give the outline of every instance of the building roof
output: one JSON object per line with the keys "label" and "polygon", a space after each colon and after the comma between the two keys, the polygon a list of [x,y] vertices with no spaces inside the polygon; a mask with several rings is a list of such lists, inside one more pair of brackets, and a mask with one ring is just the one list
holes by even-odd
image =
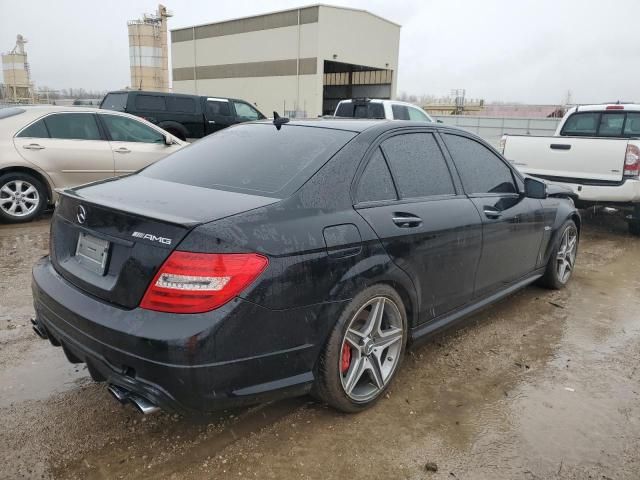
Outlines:
{"label": "building roof", "polygon": [[358,12],[366,14],[401,28],[399,23],[394,22],[364,9],[362,9],[317,3],[318,4],[304,5],[296,8],[292,8],[261,13],[262,14],[251,15],[226,19],[218,21],[186,26],[169,30],[173,32],[197,27],[201,27],[224,23],[238,21],[270,15],[317,7],[332,8],[342,10],[346,10]]}

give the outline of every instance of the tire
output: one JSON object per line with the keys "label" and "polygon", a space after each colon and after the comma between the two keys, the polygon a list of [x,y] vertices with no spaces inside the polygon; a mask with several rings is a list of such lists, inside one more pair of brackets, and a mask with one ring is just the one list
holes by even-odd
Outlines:
{"label": "tire", "polygon": [[[567,220],[560,229],[559,239],[554,247],[550,257],[544,274],[538,282],[541,286],[551,289],[557,290],[565,287],[569,281],[573,273],[577,256],[579,240],[579,234],[574,220]],[[573,244],[570,238],[574,239]]]}
{"label": "tire", "polygon": [[0,176],[0,221],[8,223],[21,223],[30,221],[40,215],[46,207],[48,203],[48,199],[47,190],[40,180],[29,174],[20,172],[11,172]]}
{"label": "tire", "polygon": [[[318,362],[313,394],[318,398],[337,410],[348,413],[359,412],[373,405],[387,390],[402,363],[406,346],[408,328],[406,310],[398,293],[388,285],[380,284],[368,288],[356,296],[343,311],[332,331]],[[375,328],[376,324],[383,328]]]}
{"label": "tire", "polygon": [[632,220],[628,222],[628,226],[629,232],[630,233],[635,236],[640,236],[640,221],[636,220]]}

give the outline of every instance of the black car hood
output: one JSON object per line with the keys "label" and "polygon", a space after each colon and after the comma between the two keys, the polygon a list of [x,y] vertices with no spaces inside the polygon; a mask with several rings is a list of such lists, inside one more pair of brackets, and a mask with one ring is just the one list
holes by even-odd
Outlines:
{"label": "black car hood", "polygon": [[134,174],[126,177],[100,182],[65,190],[64,195],[83,201],[161,221],[187,226],[191,226],[219,219],[281,201],[277,198],[198,187],[171,182]]}

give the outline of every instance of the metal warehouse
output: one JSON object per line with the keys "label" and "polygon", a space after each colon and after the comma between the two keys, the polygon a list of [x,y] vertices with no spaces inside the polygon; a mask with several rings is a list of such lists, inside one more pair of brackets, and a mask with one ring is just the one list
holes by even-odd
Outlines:
{"label": "metal warehouse", "polygon": [[394,98],[396,89],[400,25],[363,10],[321,5],[172,30],[173,92],[241,98],[253,103],[266,114],[276,111],[291,116],[315,116],[332,113],[340,99],[357,97]]}

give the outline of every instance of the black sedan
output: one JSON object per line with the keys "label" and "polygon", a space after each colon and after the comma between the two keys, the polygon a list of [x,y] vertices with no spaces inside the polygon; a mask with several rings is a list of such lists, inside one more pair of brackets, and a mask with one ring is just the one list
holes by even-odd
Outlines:
{"label": "black sedan", "polygon": [[422,123],[348,120],[277,121],[234,126],[197,142],[134,175],[67,190],[62,194],[52,220],[50,255],[34,265],[33,276],[36,333],[62,348],[70,361],[86,363],[93,380],[108,382],[110,391],[122,402],[130,401],[146,413],[161,408],[180,413],[199,412],[310,392],[341,411],[354,412],[371,405],[385,392],[399,368],[408,345],[535,281],[554,289],[566,286],[575,266],[581,219],[566,193],[522,175],[482,140],[460,129]]}

